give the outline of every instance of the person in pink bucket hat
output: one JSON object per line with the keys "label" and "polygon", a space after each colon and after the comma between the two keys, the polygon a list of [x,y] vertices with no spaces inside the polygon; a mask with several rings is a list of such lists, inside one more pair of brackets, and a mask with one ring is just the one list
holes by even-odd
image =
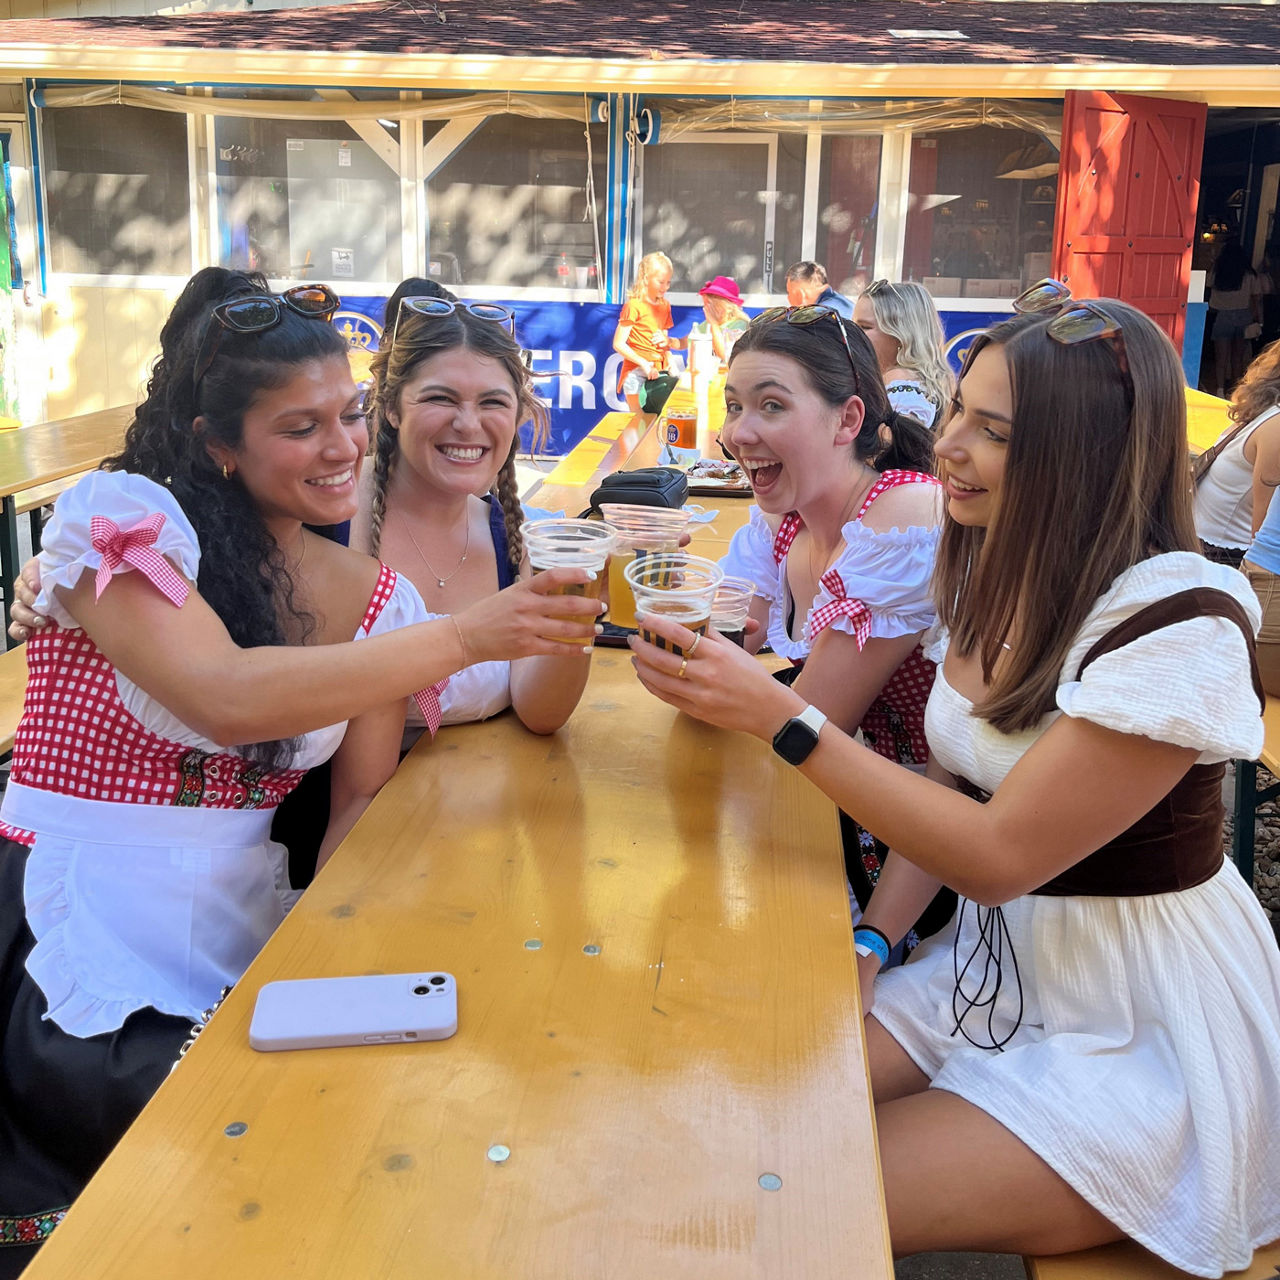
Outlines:
{"label": "person in pink bucket hat", "polygon": [[749,321],[743,309],[743,301],[735,280],[726,276],[716,276],[698,291],[703,304],[705,321],[693,327],[693,335],[709,335],[719,364],[726,364],[734,343],[746,328]]}

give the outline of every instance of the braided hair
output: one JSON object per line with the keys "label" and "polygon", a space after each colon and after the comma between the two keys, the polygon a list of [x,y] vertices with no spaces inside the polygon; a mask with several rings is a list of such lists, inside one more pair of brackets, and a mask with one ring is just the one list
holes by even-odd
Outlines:
{"label": "braided hair", "polygon": [[[534,395],[532,381],[518,346],[501,324],[476,316],[461,306],[446,315],[426,315],[409,310],[402,313],[394,345],[380,348],[371,361],[372,384],[366,406],[375,438],[372,503],[370,510],[370,536],[373,555],[379,553],[390,479],[399,458],[399,435],[389,416],[399,405],[404,388],[429,358],[459,347],[496,360],[507,372],[517,396],[517,423],[533,421],[536,435],[547,430],[546,407]],[[513,575],[519,573],[524,553],[520,530],[524,517],[518,494],[515,460],[519,445],[518,431],[490,491],[502,510],[509,561]]]}

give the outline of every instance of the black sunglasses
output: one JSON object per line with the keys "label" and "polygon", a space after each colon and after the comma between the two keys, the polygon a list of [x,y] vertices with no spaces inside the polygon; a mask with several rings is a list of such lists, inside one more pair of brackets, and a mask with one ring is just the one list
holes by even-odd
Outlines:
{"label": "black sunglasses", "polygon": [[394,348],[401,317],[406,310],[428,317],[443,317],[464,309],[479,319],[501,324],[514,339],[515,325],[515,314],[506,307],[496,303],[456,301],[434,296],[408,296],[401,299],[392,333],[391,347]]}
{"label": "black sunglasses", "polygon": [[854,379],[855,394],[861,395],[859,374],[842,318],[833,308],[823,305],[812,304],[798,307],[781,306],[765,310],[751,321],[751,325],[765,326],[783,320],[790,324],[807,326],[828,318],[834,321],[849,360]]}
{"label": "black sunglasses", "polygon": [[252,333],[269,330],[281,322],[286,308],[303,317],[328,322],[341,305],[339,297],[324,284],[294,286],[279,294],[260,293],[248,294],[217,305],[213,308],[202,339],[193,377],[193,395],[197,394],[200,383],[215,359],[223,332]]}

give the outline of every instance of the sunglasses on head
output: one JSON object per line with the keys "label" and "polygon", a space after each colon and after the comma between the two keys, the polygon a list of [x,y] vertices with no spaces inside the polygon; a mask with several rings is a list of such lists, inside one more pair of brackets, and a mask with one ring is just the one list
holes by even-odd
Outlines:
{"label": "sunglasses on head", "polygon": [[1054,279],[1046,278],[1029,287],[1013,301],[1014,310],[1021,314],[1046,316],[1057,312],[1046,327],[1047,336],[1062,345],[1073,346],[1105,339],[1112,345],[1131,403],[1135,393],[1120,322],[1108,315],[1096,302],[1074,300],[1067,285]]}
{"label": "sunglasses on head", "polygon": [[219,304],[213,308],[202,339],[193,377],[193,396],[215,359],[224,332],[251,333],[267,331],[282,322],[286,308],[303,317],[328,322],[341,305],[339,297],[324,284],[294,286],[279,294],[261,293],[247,294]]}
{"label": "sunglasses on head", "polygon": [[510,336],[514,337],[515,317],[511,310],[499,304],[487,302],[466,302],[431,296],[410,296],[402,299],[397,313],[390,346],[394,348],[400,321],[406,310],[423,316],[439,318],[450,315],[459,310],[464,310],[480,319],[500,324],[505,328]]}
{"label": "sunglasses on head", "polygon": [[808,326],[827,318],[834,321],[853,373],[855,394],[861,395],[859,374],[843,321],[838,313],[832,307],[812,304],[798,307],[783,306],[767,309],[752,320],[750,324],[764,326],[784,320],[789,324]]}
{"label": "sunglasses on head", "polygon": [[867,296],[873,297],[890,289],[892,283],[886,278],[882,278],[874,281],[865,288],[864,293]]}

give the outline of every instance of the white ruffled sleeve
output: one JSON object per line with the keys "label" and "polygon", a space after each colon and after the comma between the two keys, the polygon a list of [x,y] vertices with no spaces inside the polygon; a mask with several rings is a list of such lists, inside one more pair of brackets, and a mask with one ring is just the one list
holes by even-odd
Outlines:
{"label": "white ruffled sleeve", "polygon": [[148,478],[124,472],[93,471],[59,497],[43,534],[39,560],[41,587],[34,608],[63,627],[72,629],[79,625],[56,600],[55,587],[73,588],[85,571],[97,576],[102,588],[113,574],[140,570],[177,605],[186,597],[186,583],[196,581],[201,553],[194,528],[171,492]]}
{"label": "white ruffled sleeve", "polygon": [[820,578],[820,587],[806,625],[806,636],[811,644],[828,627],[856,637],[860,648],[871,638],[895,638],[926,630],[936,622],[930,587],[939,534],[938,527],[913,526],[906,529],[874,530],[855,520],[844,526],[845,548],[834,565]]}
{"label": "white ruffled sleeve", "polygon": [[[1235,758],[1257,758],[1263,746],[1264,726],[1251,680],[1248,650],[1239,626],[1219,617],[1198,617],[1160,629],[1094,660],[1079,679],[1059,685],[1056,703],[1065,714],[1111,729],[1198,750],[1200,764]],[[1258,622],[1256,603],[1250,621]]]}
{"label": "white ruffled sleeve", "polygon": [[753,504],[748,523],[737,530],[731,540],[728,551],[719,562],[726,575],[748,579],[756,585],[756,595],[773,603],[781,599],[783,594],[782,568],[773,557],[774,532],[769,526],[761,510]]}
{"label": "white ruffled sleeve", "polygon": [[907,380],[890,383],[886,389],[888,400],[895,411],[915,418],[927,428],[931,428],[937,415],[937,408],[927,396],[918,382]]}

